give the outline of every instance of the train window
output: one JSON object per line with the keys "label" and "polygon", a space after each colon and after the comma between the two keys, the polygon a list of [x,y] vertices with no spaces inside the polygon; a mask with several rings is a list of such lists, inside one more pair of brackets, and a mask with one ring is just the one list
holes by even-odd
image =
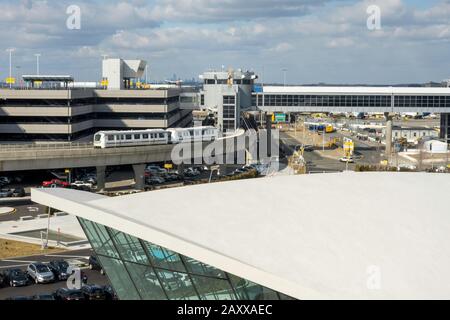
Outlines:
{"label": "train window", "polygon": [[165,137],[163,133],[160,133],[159,136],[160,138],[164,138]]}
{"label": "train window", "polygon": [[101,140],[101,135],[95,135],[95,141],[97,141],[97,142]]}
{"label": "train window", "polygon": [[112,141],[116,138],[115,137],[114,135],[108,135],[108,141]]}
{"label": "train window", "polygon": [[135,134],[134,137],[135,140],[140,140],[141,139],[141,135],[139,134]]}
{"label": "train window", "polygon": [[120,140],[125,140],[125,136],[123,135],[121,135],[120,138]]}
{"label": "train window", "polygon": [[125,138],[126,136],[126,140],[132,140],[132,135],[126,135]]}
{"label": "train window", "polygon": [[143,134],[143,139],[148,139],[149,137],[149,135],[147,134]]}

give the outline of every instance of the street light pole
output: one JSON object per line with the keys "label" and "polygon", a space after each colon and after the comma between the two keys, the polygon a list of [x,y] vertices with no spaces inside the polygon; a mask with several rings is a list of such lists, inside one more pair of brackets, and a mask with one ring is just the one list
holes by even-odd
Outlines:
{"label": "street light pole", "polygon": [[9,51],[9,79],[10,89],[12,89],[12,53],[14,50],[13,48],[10,48],[6,50]]}
{"label": "street light pole", "polygon": [[36,75],[39,75],[40,71],[39,66],[39,59],[41,55],[42,54],[35,54],[36,60]]}

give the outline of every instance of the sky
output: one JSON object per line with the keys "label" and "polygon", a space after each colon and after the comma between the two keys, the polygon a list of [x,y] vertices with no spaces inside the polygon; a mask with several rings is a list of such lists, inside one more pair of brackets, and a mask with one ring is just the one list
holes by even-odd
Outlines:
{"label": "sky", "polygon": [[[143,59],[149,63],[149,79],[155,82],[170,78],[175,74],[182,79],[198,78],[199,74],[210,69],[233,68],[255,71],[264,83],[282,83],[284,68],[288,84],[328,83],[333,84],[387,84],[437,82],[450,78],[450,0],[129,0],[0,0],[0,76],[2,80],[9,75],[9,48],[13,48],[13,71],[15,75],[36,73],[36,53],[40,54],[40,74],[71,74],[78,81],[99,81],[101,77],[101,65],[102,55],[127,59]],[[379,9],[380,19],[373,20],[374,6]],[[72,10],[75,5],[80,9],[79,16]]]}

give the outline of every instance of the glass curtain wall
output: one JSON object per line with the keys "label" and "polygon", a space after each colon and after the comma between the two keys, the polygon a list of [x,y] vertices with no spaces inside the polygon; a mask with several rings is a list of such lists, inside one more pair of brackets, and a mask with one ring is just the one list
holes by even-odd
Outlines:
{"label": "glass curtain wall", "polygon": [[292,298],[249,281],[227,273],[213,267],[154,244],[142,240],[121,232],[87,220],[79,218],[80,223],[120,300],[127,300],[277,300],[288,300]]}

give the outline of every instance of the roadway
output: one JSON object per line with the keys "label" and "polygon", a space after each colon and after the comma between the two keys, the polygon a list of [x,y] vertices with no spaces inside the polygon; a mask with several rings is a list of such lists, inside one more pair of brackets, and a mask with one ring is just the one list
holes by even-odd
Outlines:
{"label": "roadway", "polygon": [[[304,153],[304,157],[307,164],[307,173],[338,172],[346,170],[346,163],[341,163],[338,159],[322,156],[320,147],[316,147],[314,151]],[[359,141],[353,137],[355,144],[355,156],[356,164],[348,164],[348,170],[354,170],[357,163],[358,164],[372,164],[376,165],[380,163],[384,151],[384,147],[379,144],[369,142]],[[290,147],[292,153],[295,147],[302,144],[301,139],[292,137],[285,132],[280,132],[280,138],[289,149]],[[345,135],[338,132],[326,136],[328,138],[338,137],[341,138]]]}

